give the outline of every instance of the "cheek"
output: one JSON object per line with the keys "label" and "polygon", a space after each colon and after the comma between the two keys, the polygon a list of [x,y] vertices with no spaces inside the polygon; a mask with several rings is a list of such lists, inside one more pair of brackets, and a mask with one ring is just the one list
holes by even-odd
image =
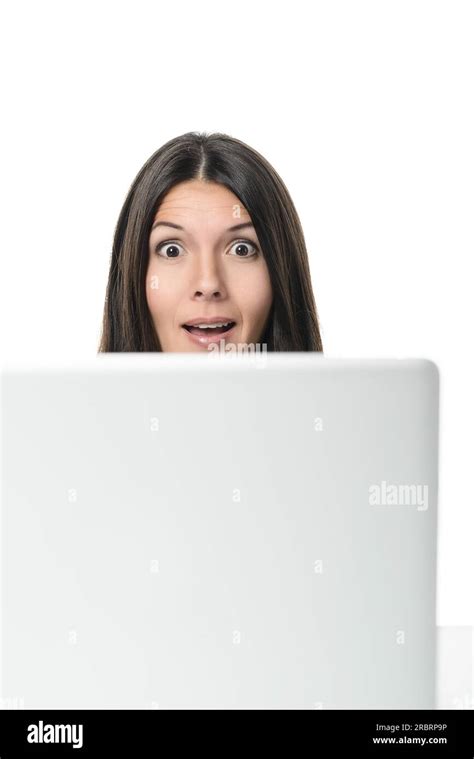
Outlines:
{"label": "cheek", "polygon": [[149,268],[146,280],[146,296],[148,307],[153,316],[158,316],[162,305],[162,289],[160,292],[160,287],[162,288],[162,284],[156,272]]}
{"label": "cheek", "polygon": [[260,314],[267,309],[272,298],[272,291],[271,284],[267,268],[263,266],[257,271],[253,280],[247,290],[246,298],[247,298],[249,306],[255,314]]}
{"label": "cheek", "polygon": [[154,267],[150,265],[147,272],[146,279],[146,296],[148,307],[155,320],[159,318],[163,320],[168,316],[172,316],[174,312],[176,303],[179,301],[180,295],[177,289],[177,283],[163,271],[158,271],[158,267]]}
{"label": "cheek", "polygon": [[240,290],[239,305],[245,322],[249,331],[256,327],[260,328],[266,319],[272,303],[272,289],[268,273],[266,269],[262,269],[255,273],[251,280],[246,282],[246,286]]}

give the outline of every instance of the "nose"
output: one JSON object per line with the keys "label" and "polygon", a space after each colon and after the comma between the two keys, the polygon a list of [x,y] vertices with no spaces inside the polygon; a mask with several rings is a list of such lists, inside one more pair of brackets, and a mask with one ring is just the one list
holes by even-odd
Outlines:
{"label": "nose", "polygon": [[226,289],[222,270],[219,263],[211,252],[201,255],[196,264],[196,270],[193,282],[193,297],[203,300],[210,299],[223,299],[226,295]]}

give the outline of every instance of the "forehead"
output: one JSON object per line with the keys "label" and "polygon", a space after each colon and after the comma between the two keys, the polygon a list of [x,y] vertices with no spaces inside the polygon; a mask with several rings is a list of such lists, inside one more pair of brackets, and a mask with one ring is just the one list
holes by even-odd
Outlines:
{"label": "forehead", "polygon": [[231,219],[249,221],[250,217],[245,207],[234,193],[226,187],[215,182],[208,182],[200,180],[190,180],[176,185],[165,195],[155,215],[155,220],[164,219],[177,221],[184,219],[199,221],[212,219],[226,223]]}

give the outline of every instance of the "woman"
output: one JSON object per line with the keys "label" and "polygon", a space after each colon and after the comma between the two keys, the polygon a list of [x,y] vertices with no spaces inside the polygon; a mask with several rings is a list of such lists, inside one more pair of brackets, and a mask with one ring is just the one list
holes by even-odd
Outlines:
{"label": "woman", "polygon": [[244,143],[225,134],[190,132],[170,140],[155,152],[142,167],[131,186],[119,216],[114,236],[99,352],[170,351],[178,352],[207,351],[221,345],[263,345],[267,351],[323,351],[304,238],[298,215],[283,181],[262,155]]}

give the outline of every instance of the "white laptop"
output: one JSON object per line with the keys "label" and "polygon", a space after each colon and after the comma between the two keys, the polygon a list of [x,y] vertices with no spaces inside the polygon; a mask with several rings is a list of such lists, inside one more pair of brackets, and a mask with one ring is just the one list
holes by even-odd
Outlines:
{"label": "white laptop", "polygon": [[135,353],[102,355],[74,363],[3,365],[1,376],[1,604],[2,700],[29,709],[174,709],[435,709],[436,582],[439,370],[427,359],[330,359],[314,353],[221,354]]}

